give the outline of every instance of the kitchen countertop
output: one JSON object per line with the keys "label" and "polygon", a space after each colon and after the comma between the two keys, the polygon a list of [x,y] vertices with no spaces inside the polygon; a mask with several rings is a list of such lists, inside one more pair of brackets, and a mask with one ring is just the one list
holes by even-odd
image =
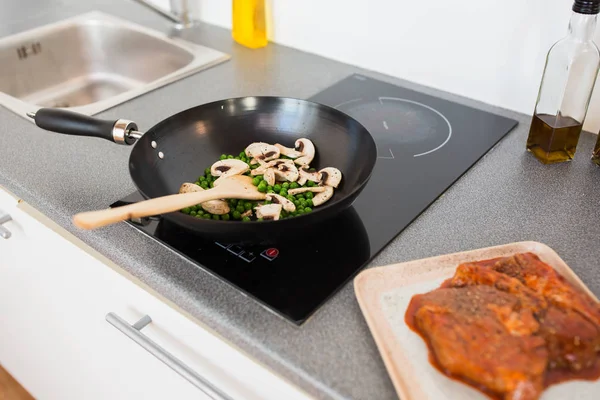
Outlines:
{"label": "kitchen countertop", "polygon": [[[196,105],[224,98],[252,95],[277,95],[307,98],[352,73],[358,73],[516,119],[520,124],[374,259],[369,267],[523,240],[540,241],[555,249],[596,295],[600,294],[600,169],[588,160],[596,136],[583,132],[574,162],[544,167],[524,150],[530,117],[274,44],[257,51],[234,44],[228,30],[204,24],[185,34],[184,38],[233,55],[229,61],[132,100],[100,114],[104,118],[126,118],[135,120],[142,130],[177,112]],[[232,343],[317,398],[332,399],[394,399],[394,391],[355,298],[352,285],[348,284],[300,328],[265,310],[255,302],[124,224],[93,231],[78,231],[71,225],[71,216],[78,212],[105,207],[135,190],[126,168],[130,148],[95,139],[70,137],[43,131],[4,108],[0,110],[0,184],[20,197]],[[92,0],[84,2],[73,0],[0,0],[0,37],[93,10],[103,11],[166,32],[170,24],[157,15],[130,0]]]}

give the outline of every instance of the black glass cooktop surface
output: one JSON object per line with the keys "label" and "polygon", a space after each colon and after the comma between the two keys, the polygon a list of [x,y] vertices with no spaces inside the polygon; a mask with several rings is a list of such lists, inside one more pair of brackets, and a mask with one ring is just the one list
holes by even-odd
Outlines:
{"label": "black glass cooktop surface", "polygon": [[[199,237],[159,219],[153,219],[129,223],[149,236],[185,256],[201,268],[227,282],[256,300],[266,308],[298,325],[302,323],[359,271],[396,236],[516,125],[516,121],[360,75],[353,75],[314,95],[310,100],[338,108],[361,122],[374,137],[378,150],[378,158],[371,180],[352,207],[332,220],[328,220],[296,239],[268,246],[240,246],[233,243],[220,243]],[[117,202],[113,206],[142,200],[140,193],[135,193]]]}

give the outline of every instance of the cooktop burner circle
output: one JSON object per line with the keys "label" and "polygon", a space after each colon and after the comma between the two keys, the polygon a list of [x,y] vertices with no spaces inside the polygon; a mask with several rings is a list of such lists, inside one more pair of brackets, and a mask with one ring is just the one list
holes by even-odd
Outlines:
{"label": "cooktop burner circle", "polygon": [[452,136],[452,125],[446,116],[431,106],[413,100],[394,97],[379,97],[375,99],[356,98],[337,105],[335,107],[351,115],[366,126],[380,146],[385,151],[392,147],[410,154],[414,157],[424,156],[436,152],[447,144]]}

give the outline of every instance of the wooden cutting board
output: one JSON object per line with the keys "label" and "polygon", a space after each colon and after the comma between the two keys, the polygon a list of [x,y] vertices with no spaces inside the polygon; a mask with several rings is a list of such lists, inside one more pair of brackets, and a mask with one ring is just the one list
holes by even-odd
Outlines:
{"label": "wooden cutting board", "polygon": [[[480,392],[464,384],[446,377],[429,363],[427,347],[421,337],[407,327],[404,321],[405,311],[413,295],[427,292],[440,286],[443,281],[453,276],[456,268],[461,263],[507,256],[524,252],[531,252],[535,254],[561,274],[570,282],[593,298],[597,299],[565,262],[549,247],[539,242],[520,242],[498,246],[445,255],[365,270],[354,279],[355,292],[361,309],[376,343],[398,395],[403,400],[485,400],[489,398]],[[566,399],[589,400],[600,400],[600,380],[595,382],[579,381],[572,381],[552,386],[544,391],[541,400],[562,400]]]}

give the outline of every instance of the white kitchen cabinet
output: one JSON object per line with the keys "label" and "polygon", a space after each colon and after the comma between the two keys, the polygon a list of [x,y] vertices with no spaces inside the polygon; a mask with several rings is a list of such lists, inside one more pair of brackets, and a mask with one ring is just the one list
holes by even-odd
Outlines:
{"label": "white kitchen cabinet", "polygon": [[67,239],[32,216],[27,206],[0,190],[0,210],[12,215],[12,220],[3,225],[13,233],[9,239],[0,239],[0,363],[35,397],[41,399],[166,399],[207,399],[206,395],[106,321],[105,316],[112,311],[132,324],[147,313],[154,321],[140,331],[233,399],[307,399],[306,395],[247,357],[120,273],[81,248],[74,238]]}

